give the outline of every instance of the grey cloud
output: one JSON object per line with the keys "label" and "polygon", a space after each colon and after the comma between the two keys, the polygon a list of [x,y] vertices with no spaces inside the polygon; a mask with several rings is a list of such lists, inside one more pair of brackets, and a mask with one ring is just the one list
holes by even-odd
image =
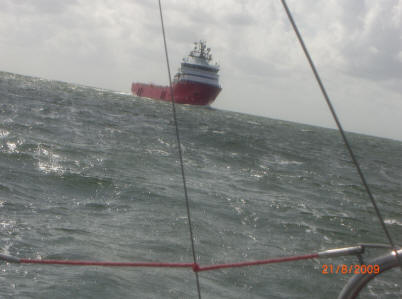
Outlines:
{"label": "grey cloud", "polygon": [[78,0],[67,0],[63,1],[45,0],[4,0],[7,2],[2,3],[3,9],[7,9],[11,11],[17,12],[21,15],[22,14],[29,14],[33,13],[40,14],[60,14],[65,13],[68,7],[76,5],[78,2]]}
{"label": "grey cloud", "polygon": [[[363,77],[374,80],[378,79],[383,80],[394,78],[402,78],[402,61],[398,60],[398,55],[402,50],[402,31],[400,25],[394,23],[392,17],[392,13],[395,6],[398,5],[398,1],[382,1],[375,18],[373,18],[373,12],[365,6],[360,6],[356,17],[352,18],[354,10],[345,11],[346,19],[345,25],[347,25],[345,34],[349,34],[355,38],[351,39],[344,39],[348,42],[344,44],[343,50],[343,54],[347,61],[347,67],[346,71],[353,75]],[[360,1],[348,1],[355,3]],[[359,26],[355,26],[358,21]]]}
{"label": "grey cloud", "polygon": [[253,24],[255,24],[255,22],[251,16],[245,13],[228,13],[224,18],[224,22],[228,23],[229,25],[240,26],[247,26]]}

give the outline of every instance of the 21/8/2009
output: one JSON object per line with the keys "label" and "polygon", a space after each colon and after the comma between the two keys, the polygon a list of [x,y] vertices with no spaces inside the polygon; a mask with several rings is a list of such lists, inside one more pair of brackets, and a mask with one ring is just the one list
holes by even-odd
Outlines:
{"label": "21/8/2009", "polygon": [[380,273],[380,266],[378,265],[374,265],[370,264],[366,265],[365,264],[361,265],[351,265],[341,264],[337,265],[329,264],[323,264],[322,267],[322,274],[372,274],[372,273],[376,274]]}

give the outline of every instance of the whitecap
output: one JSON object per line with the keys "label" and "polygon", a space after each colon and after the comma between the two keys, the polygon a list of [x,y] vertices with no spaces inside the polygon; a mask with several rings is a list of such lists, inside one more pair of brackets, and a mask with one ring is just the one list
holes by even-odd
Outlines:
{"label": "whitecap", "polygon": [[18,153],[17,148],[17,144],[12,142],[7,142],[8,152],[12,153],[13,152]]}
{"label": "whitecap", "polygon": [[60,160],[61,160],[60,156],[54,153],[39,146],[38,149],[37,153],[39,157],[38,166],[39,169],[43,172],[48,174],[49,173],[56,173],[61,174],[65,172],[61,165],[60,164]]}
{"label": "whitecap", "polygon": [[2,254],[9,255],[11,255],[10,250],[10,249],[12,245],[12,243],[8,243],[4,244],[4,245],[2,249]]}
{"label": "whitecap", "polygon": [[399,221],[394,219],[385,219],[384,222],[386,224],[392,224],[390,225],[394,224],[397,225],[402,226],[402,222]]}
{"label": "whitecap", "polygon": [[2,129],[0,129],[0,138],[4,138],[8,136],[10,134],[9,131]]}
{"label": "whitecap", "polygon": [[214,134],[218,134],[221,135],[226,133],[224,131],[216,130],[212,130],[212,133]]}
{"label": "whitecap", "polygon": [[64,172],[61,166],[58,165],[53,162],[53,163],[39,162],[38,166],[40,170],[44,172],[45,173],[62,173]]}
{"label": "whitecap", "polygon": [[280,165],[300,165],[304,163],[302,162],[296,161],[286,160],[280,160],[275,162]]}
{"label": "whitecap", "polygon": [[0,227],[2,227],[4,229],[12,227],[14,227],[16,223],[15,221],[11,221],[11,220],[7,222],[6,221],[0,222]]}

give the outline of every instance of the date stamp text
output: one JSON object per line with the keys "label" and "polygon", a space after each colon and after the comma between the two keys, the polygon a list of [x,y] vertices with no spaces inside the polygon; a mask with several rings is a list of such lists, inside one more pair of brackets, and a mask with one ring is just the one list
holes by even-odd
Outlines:
{"label": "date stamp text", "polygon": [[356,264],[352,265],[340,264],[337,265],[333,264],[323,264],[322,267],[322,274],[379,274],[380,272],[380,266],[375,264],[367,264],[360,265]]}

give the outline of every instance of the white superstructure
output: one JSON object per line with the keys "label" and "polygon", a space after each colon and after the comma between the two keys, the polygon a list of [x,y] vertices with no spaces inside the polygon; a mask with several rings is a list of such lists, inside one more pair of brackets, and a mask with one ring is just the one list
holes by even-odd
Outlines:
{"label": "white superstructure", "polygon": [[218,70],[219,72],[219,65],[215,64],[214,65],[210,64],[212,57],[210,53],[210,48],[206,48],[206,44],[205,41],[201,41],[198,43],[194,43],[194,49],[190,53],[188,57],[184,58],[180,68],[178,72],[175,76],[175,82],[183,81],[187,81],[201,83],[218,87],[220,88]]}

